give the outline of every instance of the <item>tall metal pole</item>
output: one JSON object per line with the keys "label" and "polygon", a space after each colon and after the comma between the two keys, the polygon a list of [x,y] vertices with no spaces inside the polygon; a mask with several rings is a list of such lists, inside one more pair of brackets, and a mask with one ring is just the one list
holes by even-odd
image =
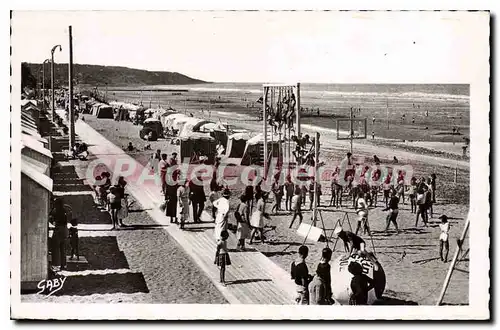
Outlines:
{"label": "tall metal pole", "polygon": [[50,59],[46,59],[42,64],[42,102],[42,109],[45,109],[45,63],[50,63]]}
{"label": "tall metal pole", "polygon": [[456,250],[451,264],[449,269],[442,289],[440,295],[436,304],[437,306],[441,305],[442,302],[447,289],[454,269],[458,259],[460,253],[462,249],[462,245],[468,230],[469,226],[469,218],[468,216],[464,229],[460,238],[459,244]]}
{"label": "tall metal pole", "polygon": [[353,127],[353,109],[351,106],[350,111],[350,151],[351,155],[353,151],[353,134],[354,136]]}
{"label": "tall metal pole", "polygon": [[297,88],[296,103],[296,132],[297,138],[299,137],[301,133],[300,120],[300,113],[301,109],[300,102],[300,83],[297,83],[296,90]]}
{"label": "tall metal pole", "polygon": [[68,69],[69,75],[69,110],[70,128],[70,132],[69,145],[70,151],[74,147],[75,141],[75,126],[74,128],[75,122],[74,114],[73,95],[73,56],[72,33],[72,26],[69,26],[69,65]]}
{"label": "tall metal pole", "polygon": [[264,146],[264,177],[268,176],[267,175],[267,159],[268,155],[267,154],[268,150],[267,141],[267,114],[266,110],[267,100],[267,93],[269,89],[269,87],[264,86],[263,89],[263,94],[264,92],[263,99],[263,125],[264,143],[263,148]]}
{"label": "tall metal pole", "polygon": [[386,114],[387,128],[389,131],[389,117],[388,102],[388,97],[386,100]]}
{"label": "tall metal pole", "polygon": [[319,151],[319,147],[320,143],[319,141],[320,135],[317,131],[316,133],[315,140],[315,154],[314,175],[314,205],[313,222],[313,226],[316,226],[317,218],[317,211],[318,199],[319,197],[317,192],[318,192],[318,173]]}
{"label": "tall metal pole", "polygon": [[62,51],[62,49],[61,45],[57,45],[53,47],[51,51],[51,83],[52,99],[51,103],[52,107],[52,117],[54,121],[55,115],[55,100],[54,81],[54,53],[57,48],[59,48],[60,51]]}

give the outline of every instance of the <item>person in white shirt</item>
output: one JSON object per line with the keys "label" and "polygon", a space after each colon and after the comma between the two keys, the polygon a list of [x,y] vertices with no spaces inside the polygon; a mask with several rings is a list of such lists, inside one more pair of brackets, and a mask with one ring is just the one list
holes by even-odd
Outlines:
{"label": "person in white shirt", "polygon": [[[445,263],[447,262],[449,250],[449,243],[448,239],[450,226],[448,219],[446,215],[441,215],[440,217],[441,221],[441,225],[440,223],[439,225],[441,232],[441,233],[439,237],[440,243],[440,259]],[[447,250],[446,251],[444,258],[443,257],[443,248]]]}
{"label": "person in white shirt", "polygon": [[363,192],[359,192],[358,199],[356,205],[356,211],[358,215],[358,219],[357,228],[355,234],[357,235],[363,224],[364,233],[368,232],[369,233],[371,232],[370,231],[368,223],[368,205],[364,197],[365,197]]}

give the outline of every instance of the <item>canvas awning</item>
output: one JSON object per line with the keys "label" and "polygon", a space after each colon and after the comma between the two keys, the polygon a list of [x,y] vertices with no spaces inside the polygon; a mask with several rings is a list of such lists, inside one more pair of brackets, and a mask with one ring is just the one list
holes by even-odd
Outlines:
{"label": "canvas awning", "polygon": [[37,161],[30,158],[26,156],[22,155],[21,158],[21,173],[26,175],[30,178],[48,191],[52,192],[53,187],[53,183],[52,179],[48,176],[44,174],[47,166],[42,163]]}

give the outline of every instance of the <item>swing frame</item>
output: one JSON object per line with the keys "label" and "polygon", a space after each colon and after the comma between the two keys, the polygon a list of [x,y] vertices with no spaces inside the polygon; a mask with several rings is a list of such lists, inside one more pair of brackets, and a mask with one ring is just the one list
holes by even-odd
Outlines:
{"label": "swing frame", "polygon": [[[269,99],[271,102],[269,108],[274,112],[275,100],[273,95],[277,94],[279,98],[278,102],[282,102],[282,92],[295,95],[295,108],[289,116],[295,114],[295,133],[298,138],[300,135],[300,83],[294,84],[263,84],[263,112],[262,119],[263,123],[264,145],[264,155],[263,159],[264,169],[264,177],[267,178],[269,167],[269,161],[272,157],[272,149],[270,154],[268,150],[268,130],[270,125],[268,119],[269,119],[267,106]],[[279,130],[279,143],[278,160],[281,156],[281,164],[285,163],[290,166],[292,157],[291,148],[291,132],[292,128],[285,122]],[[282,135],[287,144],[284,153],[282,146]],[[271,142],[273,142],[274,133],[271,136]],[[268,95],[270,91],[272,95]]]}

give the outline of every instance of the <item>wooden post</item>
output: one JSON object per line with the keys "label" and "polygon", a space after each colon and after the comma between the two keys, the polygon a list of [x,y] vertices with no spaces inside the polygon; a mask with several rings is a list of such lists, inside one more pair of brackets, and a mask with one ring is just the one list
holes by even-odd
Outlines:
{"label": "wooden post", "polygon": [[317,220],[317,211],[318,199],[319,197],[317,191],[318,191],[317,186],[318,188],[318,173],[319,151],[319,147],[320,143],[319,142],[320,135],[317,131],[316,133],[315,140],[315,154],[314,175],[314,198],[313,203],[314,201],[313,222],[313,226],[316,226]]}
{"label": "wooden post", "polygon": [[388,99],[386,99],[386,115],[387,119],[386,117],[387,123],[387,130],[389,130],[389,116],[388,103]]}
{"label": "wooden post", "polygon": [[266,110],[267,98],[267,92],[270,88],[264,86],[263,89],[264,96],[263,97],[263,124],[264,144],[264,177],[266,177],[267,171],[267,153],[268,149],[267,142],[267,114]]}
{"label": "wooden post", "polygon": [[296,88],[297,92],[296,99],[296,132],[297,138],[299,137],[301,133],[300,120],[300,114],[301,109],[300,106],[300,83],[297,83]]}
{"label": "wooden post", "polygon": [[462,245],[468,230],[469,224],[469,218],[468,216],[464,229],[460,238],[459,244],[456,250],[451,264],[445,279],[444,284],[437,302],[436,304],[437,306],[441,305],[442,302],[450,281],[451,277],[459,256],[460,252],[462,249]]}
{"label": "wooden post", "polygon": [[74,147],[75,141],[75,126],[74,122],[75,120],[74,116],[73,93],[73,57],[72,34],[72,26],[69,26],[69,64],[68,68],[69,76],[69,115],[70,125],[69,129],[70,129],[69,145],[70,151]]}
{"label": "wooden post", "polygon": [[353,109],[351,106],[350,111],[350,134],[349,132],[350,140],[350,152],[352,155],[353,149],[353,116]]}

